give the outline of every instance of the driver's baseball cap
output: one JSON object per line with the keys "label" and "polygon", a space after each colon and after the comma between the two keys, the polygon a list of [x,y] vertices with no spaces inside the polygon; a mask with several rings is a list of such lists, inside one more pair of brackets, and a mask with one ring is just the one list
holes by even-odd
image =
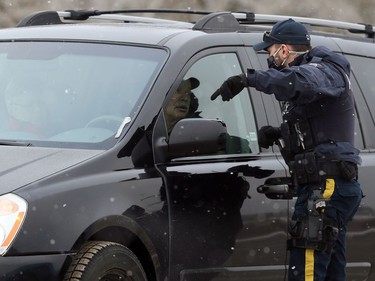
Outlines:
{"label": "driver's baseball cap", "polygon": [[311,46],[311,39],[308,31],[304,25],[295,21],[292,18],[285,20],[277,22],[273,27],[270,32],[265,32],[263,36],[263,42],[254,45],[253,47],[255,51],[266,50],[272,45],[275,44],[303,45]]}

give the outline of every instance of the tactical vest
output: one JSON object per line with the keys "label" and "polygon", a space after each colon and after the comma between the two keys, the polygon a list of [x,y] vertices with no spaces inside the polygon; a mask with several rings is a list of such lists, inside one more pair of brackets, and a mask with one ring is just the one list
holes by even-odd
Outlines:
{"label": "tactical vest", "polygon": [[350,88],[350,84],[349,79],[343,70],[339,66],[329,63],[341,72],[346,81],[345,92],[337,98],[333,97],[324,97],[309,104],[303,105],[289,104],[289,108],[283,115],[284,122],[281,127],[282,134],[287,152],[291,156],[310,150],[322,143],[335,142],[346,142],[354,144],[354,134],[355,116],[354,99],[353,94]]}

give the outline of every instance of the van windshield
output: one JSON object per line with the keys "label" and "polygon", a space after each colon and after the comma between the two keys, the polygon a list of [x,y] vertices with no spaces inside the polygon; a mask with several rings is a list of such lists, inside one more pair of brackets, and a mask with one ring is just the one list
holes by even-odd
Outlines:
{"label": "van windshield", "polygon": [[116,139],[131,121],[144,97],[161,67],[167,54],[164,50],[146,47],[87,43],[65,42],[1,42],[0,47],[0,141],[26,143],[36,146],[94,148],[101,148],[115,143]]}

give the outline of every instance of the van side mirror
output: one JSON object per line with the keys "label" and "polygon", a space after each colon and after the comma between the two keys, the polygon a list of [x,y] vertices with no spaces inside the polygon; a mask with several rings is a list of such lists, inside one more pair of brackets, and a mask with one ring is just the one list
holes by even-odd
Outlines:
{"label": "van side mirror", "polygon": [[225,152],[227,131],[226,126],[223,122],[214,119],[192,118],[188,118],[178,121],[172,130],[168,140],[168,158],[185,157],[197,155],[214,154],[224,150]]}

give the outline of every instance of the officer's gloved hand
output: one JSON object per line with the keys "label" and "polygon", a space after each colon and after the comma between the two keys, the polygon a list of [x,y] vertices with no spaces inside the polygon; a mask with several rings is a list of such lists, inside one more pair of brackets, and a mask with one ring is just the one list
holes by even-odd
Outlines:
{"label": "officer's gloved hand", "polygon": [[211,97],[211,100],[215,100],[219,95],[221,96],[223,101],[228,101],[241,92],[247,85],[247,79],[245,74],[240,74],[242,75],[233,76],[229,78],[223,83],[219,89],[217,89]]}
{"label": "officer's gloved hand", "polygon": [[258,144],[263,148],[268,148],[274,144],[277,139],[281,138],[281,129],[278,127],[266,126],[262,126],[258,132]]}

